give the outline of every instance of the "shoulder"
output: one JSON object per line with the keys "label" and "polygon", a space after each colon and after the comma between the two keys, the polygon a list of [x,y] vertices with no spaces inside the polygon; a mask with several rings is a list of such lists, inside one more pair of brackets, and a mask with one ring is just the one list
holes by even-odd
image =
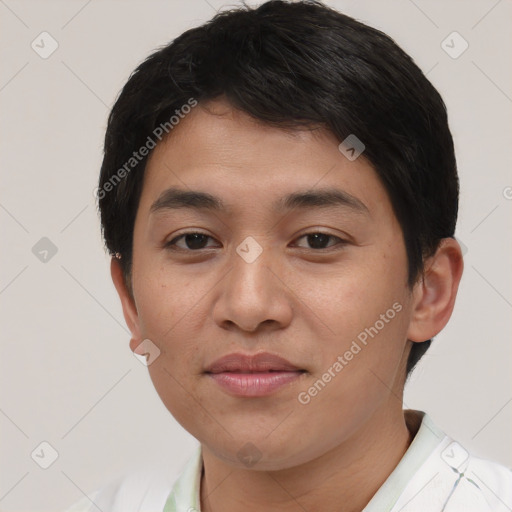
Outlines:
{"label": "shoulder", "polygon": [[392,494],[400,492],[398,499],[393,502],[393,511],[408,512],[417,512],[421,510],[425,512],[512,512],[512,470],[499,463],[476,456],[438,428],[428,415],[423,413],[421,425],[412,443],[395,472],[395,478],[391,487]]}
{"label": "shoulder", "polygon": [[512,507],[512,469],[495,462],[470,455],[468,467],[465,470],[465,475],[475,483],[490,502],[496,502],[496,506],[502,506]]}
{"label": "shoulder", "polygon": [[438,462],[430,468],[437,471],[435,481],[442,497],[443,509],[447,512],[506,512],[512,510],[512,470],[496,462],[478,457],[472,454],[456,441],[446,436],[434,454]]}
{"label": "shoulder", "polygon": [[127,473],[109,483],[105,486],[95,490],[69,507],[63,512],[96,512],[100,509],[104,512],[154,512],[163,510],[166,500],[172,489],[173,482],[169,480],[162,470],[154,469],[144,469]]}

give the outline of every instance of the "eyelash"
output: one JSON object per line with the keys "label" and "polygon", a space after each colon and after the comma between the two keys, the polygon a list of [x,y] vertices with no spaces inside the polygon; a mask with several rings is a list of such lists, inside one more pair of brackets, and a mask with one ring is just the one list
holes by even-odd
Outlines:
{"label": "eyelash", "polygon": [[[193,253],[198,253],[203,250],[209,248],[207,247],[195,250],[191,249],[186,249],[176,246],[176,242],[180,240],[188,235],[196,234],[206,236],[209,240],[214,238],[202,232],[193,231],[183,233],[176,237],[172,240],[164,244],[164,248],[173,251],[180,252],[178,251]],[[341,238],[331,234],[318,231],[314,231],[303,234],[295,240],[299,240],[303,238],[311,235],[318,234],[326,236],[332,239],[337,239],[338,243],[333,246],[328,247],[319,249],[309,248],[305,248],[318,252],[323,251],[327,251],[337,246],[343,247],[348,242]]]}

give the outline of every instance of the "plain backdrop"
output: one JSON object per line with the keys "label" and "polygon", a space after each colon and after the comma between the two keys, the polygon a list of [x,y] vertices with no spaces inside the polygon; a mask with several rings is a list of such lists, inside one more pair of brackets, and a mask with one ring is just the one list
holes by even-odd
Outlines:
{"label": "plain backdrop", "polygon": [[[1,337],[0,380],[0,509],[4,511],[51,511],[61,509],[133,468],[161,466],[174,480],[198,442],[179,426],[159,400],[144,366],[130,353],[129,336],[109,273],[109,260],[103,250],[93,194],[102,158],[102,144],[108,111],[131,72],[149,53],[191,27],[203,23],[228,4],[220,0],[140,1],[90,0],[44,1],[0,0],[1,73],[0,78],[1,126],[1,182],[0,215],[2,251],[0,277]],[[436,339],[406,388],[405,407],[426,410],[438,425],[475,454],[512,466],[511,287],[512,159],[510,148],[512,132],[512,2],[508,0],[419,0],[339,1],[326,3],[391,35],[415,60],[444,97],[456,146],[461,185],[460,212],[457,235],[465,251],[465,270],[451,323]],[[39,466],[36,453],[52,454],[44,441],[50,444],[59,456],[47,470]]]}

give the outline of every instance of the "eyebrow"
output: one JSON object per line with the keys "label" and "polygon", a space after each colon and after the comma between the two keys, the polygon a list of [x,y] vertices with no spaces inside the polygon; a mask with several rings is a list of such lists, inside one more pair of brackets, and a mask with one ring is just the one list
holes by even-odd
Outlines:
{"label": "eyebrow", "polygon": [[[299,191],[285,196],[273,203],[272,208],[278,213],[294,209],[303,209],[337,207],[348,208],[358,213],[369,213],[367,206],[360,200],[347,192],[334,188],[322,188],[324,189]],[[213,211],[231,213],[232,209],[225,204],[221,198],[205,192],[192,190],[187,190],[171,187],[163,192],[150,208],[150,214],[165,210],[191,209],[200,210],[209,210]]]}

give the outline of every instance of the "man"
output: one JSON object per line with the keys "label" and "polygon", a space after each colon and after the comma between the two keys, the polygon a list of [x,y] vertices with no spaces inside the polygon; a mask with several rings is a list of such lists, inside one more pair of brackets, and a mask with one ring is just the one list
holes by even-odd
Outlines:
{"label": "man", "polygon": [[150,477],[133,477],[99,490],[70,510],[248,511],[502,511],[512,508],[512,474],[506,467],[476,458],[442,432],[424,412],[401,409],[405,379],[451,316],[463,267],[461,250],[454,236],[458,205],[458,182],[453,144],[443,100],[418,67],[388,36],[316,2],[271,2],[254,9],[246,7],[220,13],[205,25],[188,31],[147,59],[128,80],[110,115],[98,193],[104,239],[112,256],[111,273],[131,334],[130,349],[145,356],[155,389],[173,417],[201,443],[177,482],[156,482]]}

